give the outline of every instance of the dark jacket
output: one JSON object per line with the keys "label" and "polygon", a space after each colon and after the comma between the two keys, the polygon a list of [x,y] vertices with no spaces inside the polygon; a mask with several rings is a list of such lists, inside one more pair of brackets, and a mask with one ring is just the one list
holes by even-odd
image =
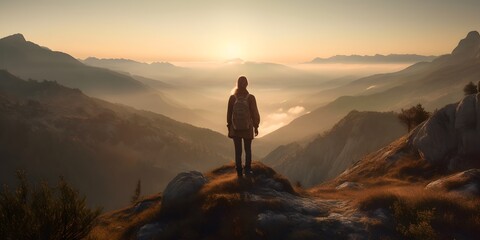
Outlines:
{"label": "dark jacket", "polygon": [[233,131],[233,133],[230,137],[238,137],[248,139],[254,139],[254,128],[258,128],[260,121],[260,117],[255,97],[251,93],[248,98],[250,111],[250,115],[252,119],[253,127],[247,130],[233,130],[232,123],[233,106],[236,99],[236,95],[244,96],[250,93],[246,90],[238,90],[236,94],[230,96],[228,103],[227,114],[227,126],[229,129],[229,131]]}

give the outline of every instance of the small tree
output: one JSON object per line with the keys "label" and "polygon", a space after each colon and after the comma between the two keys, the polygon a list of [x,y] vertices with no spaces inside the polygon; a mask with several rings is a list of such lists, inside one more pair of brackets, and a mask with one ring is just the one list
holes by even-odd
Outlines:
{"label": "small tree", "polygon": [[397,116],[403,124],[404,123],[407,127],[408,131],[409,132],[418,125],[429,118],[430,114],[430,113],[425,110],[421,104],[415,105],[408,109],[401,109],[401,113]]}
{"label": "small tree", "polygon": [[[465,95],[465,96],[478,93],[478,91],[477,86],[472,82],[470,82],[466,85],[465,86],[463,90]],[[479,83],[480,85],[480,82]]]}
{"label": "small tree", "polygon": [[38,185],[29,185],[25,172],[18,172],[17,176],[19,183],[17,187],[13,193],[5,184],[0,194],[0,239],[51,239],[55,240],[60,239],[84,239],[96,223],[96,221],[101,212],[99,208],[93,210],[87,207],[85,197],[80,197],[78,192],[68,185],[65,180],[61,178],[57,187],[51,187],[45,183]]}
{"label": "small tree", "polygon": [[134,203],[138,201],[140,197],[141,193],[141,180],[139,179],[136,186],[134,193],[133,197],[132,195],[131,203]]}

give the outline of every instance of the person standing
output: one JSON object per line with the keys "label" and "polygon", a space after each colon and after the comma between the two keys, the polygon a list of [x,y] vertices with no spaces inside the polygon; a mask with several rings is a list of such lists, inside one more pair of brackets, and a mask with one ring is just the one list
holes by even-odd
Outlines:
{"label": "person standing", "polygon": [[[260,121],[260,116],[255,97],[247,91],[248,81],[245,76],[240,76],[237,81],[236,87],[232,90],[232,94],[228,100],[227,119],[228,137],[233,139],[235,150],[235,161],[238,178],[243,176],[243,172],[247,177],[253,174],[251,167],[252,154],[251,145],[252,141],[258,134],[258,129]],[[243,169],[242,167],[242,139],[243,141],[243,147],[245,151],[245,164]]]}

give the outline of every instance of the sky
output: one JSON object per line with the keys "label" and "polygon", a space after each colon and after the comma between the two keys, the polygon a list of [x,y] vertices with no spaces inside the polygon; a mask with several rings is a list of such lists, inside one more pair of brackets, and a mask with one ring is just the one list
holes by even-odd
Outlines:
{"label": "sky", "polygon": [[427,55],[437,55],[449,53],[470,30],[480,30],[480,1],[476,0],[331,0],[265,0],[261,1],[191,0],[146,0],[142,1],[124,0],[0,0],[0,37],[21,33],[29,40],[51,49],[68,53],[77,58],[93,56],[103,58],[126,58],[147,62],[159,61],[186,62],[221,61],[234,58],[263,62],[296,63],[309,61],[313,58],[355,54],[365,55],[399,53],[411,53]]}

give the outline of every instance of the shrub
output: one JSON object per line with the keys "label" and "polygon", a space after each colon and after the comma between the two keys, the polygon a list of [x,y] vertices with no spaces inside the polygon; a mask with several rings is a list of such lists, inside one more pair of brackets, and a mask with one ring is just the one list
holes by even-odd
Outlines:
{"label": "shrub", "polygon": [[411,208],[406,202],[401,200],[398,200],[394,202],[392,209],[394,217],[394,221],[396,222],[396,229],[400,234],[407,239],[418,239],[427,240],[431,239],[433,240],[437,239],[435,231],[432,226],[431,223],[434,217],[435,212],[435,208],[424,210],[419,210],[415,208]]}
{"label": "shrub", "polygon": [[88,234],[95,224],[97,219],[101,212],[101,209],[91,209],[86,206],[86,201],[85,197],[80,197],[78,192],[68,185],[64,179],[61,177],[57,187],[51,187],[44,182],[36,186],[30,185],[24,172],[17,171],[18,185],[14,192],[5,185],[0,193],[0,239],[73,239],[82,239]]}
{"label": "shrub", "polygon": [[469,82],[469,83],[465,85],[464,89],[463,89],[465,96],[478,93],[478,91],[477,87],[473,82]]}

